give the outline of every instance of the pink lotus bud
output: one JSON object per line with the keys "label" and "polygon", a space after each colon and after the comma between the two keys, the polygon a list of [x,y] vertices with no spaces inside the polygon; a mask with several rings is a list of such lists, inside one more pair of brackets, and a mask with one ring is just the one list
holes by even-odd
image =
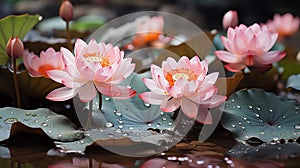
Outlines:
{"label": "pink lotus bud", "polygon": [[65,1],[61,4],[59,12],[60,17],[65,21],[67,21],[67,22],[72,20],[73,18],[73,8],[72,3],[68,0],[63,0]]}
{"label": "pink lotus bud", "polygon": [[23,56],[24,51],[24,47],[22,41],[17,37],[13,38],[11,37],[8,42],[7,45],[6,52],[7,50],[7,55],[11,58],[18,58],[22,56]]}
{"label": "pink lotus bud", "polygon": [[224,16],[223,19],[223,28],[226,29],[230,27],[233,27],[237,25],[238,23],[238,18],[237,11],[231,10],[232,11],[228,11]]}

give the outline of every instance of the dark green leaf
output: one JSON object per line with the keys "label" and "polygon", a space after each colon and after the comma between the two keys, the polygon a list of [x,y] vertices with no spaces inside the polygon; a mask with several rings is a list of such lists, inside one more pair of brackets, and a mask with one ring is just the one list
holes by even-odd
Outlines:
{"label": "dark green leaf", "polygon": [[48,109],[41,108],[34,110],[25,110],[17,108],[9,107],[4,108],[0,108],[0,142],[10,138],[11,135],[15,134],[20,131],[24,131],[27,126],[31,132],[40,132],[37,130],[40,130],[48,136],[53,139],[60,141],[74,141],[83,138],[83,132],[75,129],[76,127],[69,119],[62,115],[57,114]]}
{"label": "dark green leaf", "polygon": [[225,128],[232,132],[234,136],[238,139],[242,140],[246,140],[255,137],[265,142],[276,141],[283,139],[288,140],[290,139],[295,140],[299,137],[300,133],[300,111],[298,106],[295,101],[285,99],[285,98],[276,96],[275,94],[265,91],[261,89],[250,89],[236,92],[227,100],[222,118],[222,123]]}

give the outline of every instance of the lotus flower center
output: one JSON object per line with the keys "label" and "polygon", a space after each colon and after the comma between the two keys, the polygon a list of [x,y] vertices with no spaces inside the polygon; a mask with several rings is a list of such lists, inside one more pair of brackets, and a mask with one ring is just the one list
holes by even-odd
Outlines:
{"label": "lotus flower center", "polygon": [[97,62],[101,64],[103,66],[101,67],[106,67],[111,65],[111,64],[109,60],[109,56],[107,56],[103,57],[101,53],[99,52],[96,53],[96,52],[92,53],[88,53],[83,55],[89,63],[90,62]]}
{"label": "lotus flower center", "polygon": [[168,81],[170,86],[174,86],[175,81],[179,79],[184,79],[182,78],[189,80],[187,81],[196,80],[197,78],[197,76],[192,70],[188,69],[177,69],[167,72],[166,76],[166,80]]}

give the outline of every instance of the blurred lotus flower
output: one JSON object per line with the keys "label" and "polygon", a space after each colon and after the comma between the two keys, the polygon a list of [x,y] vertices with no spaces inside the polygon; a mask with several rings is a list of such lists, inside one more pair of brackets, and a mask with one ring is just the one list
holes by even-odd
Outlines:
{"label": "blurred lotus flower", "polygon": [[163,17],[159,16],[154,16],[145,21],[140,24],[138,28],[137,33],[134,38],[132,43],[133,43],[134,46],[138,46],[139,47],[151,42],[158,40],[163,30],[164,24],[164,22]]}
{"label": "blurred lotus flower", "polygon": [[207,61],[200,62],[199,57],[195,56],[190,61],[185,55],[177,62],[170,57],[162,63],[162,68],[155,65],[151,65],[151,69],[152,79],[143,78],[144,82],[151,92],[145,92],[139,95],[142,100],[151,104],[160,105],[161,110],[165,112],[173,112],[181,106],[183,113],[190,118],[196,118],[198,122],[209,124],[212,123],[212,117],[208,108],[215,107],[224,102],[226,98],[225,96],[217,95],[217,88],[214,84],[218,78],[218,74],[217,72],[207,75],[208,65]]}
{"label": "blurred lotus flower", "polygon": [[246,26],[242,24],[239,26],[234,28],[229,28],[227,34],[227,38],[223,36],[221,38],[223,43],[225,47],[228,51],[215,51],[216,56],[223,61],[229,63],[225,67],[228,71],[236,72],[240,71],[247,67],[249,67],[251,71],[256,72],[263,72],[268,70],[272,67],[272,63],[276,62],[282,59],[286,54],[280,51],[269,51],[275,43],[277,39],[278,35],[277,33],[270,33],[266,26],[259,26],[258,24],[254,24],[250,27],[246,27]]}
{"label": "blurred lotus flower", "polygon": [[48,94],[47,98],[56,101],[63,101],[72,98],[78,93],[81,101],[86,102],[92,100],[97,94],[97,89],[102,94],[111,97],[121,99],[125,99],[133,97],[136,93],[135,91],[126,87],[120,86],[117,85],[130,75],[133,71],[136,65],[131,63],[132,59],[130,58],[124,58],[124,52],[120,51],[118,47],[113,47],[112,44],[98,43],[93,39],[87,44],[83,40],[78,39],[75,44],[75,57],[67,48],[61,48],[61,50],[65,64],[65,70],[56,70],[48,71],[47,73],[50,78],[65,85],[65,87],[59,88]]}
{"label": "blurred lotus flower", "polygon": [[59,12],[60,17],[65,21],[67,21],[67,22],[72,20],[73,18],[73,7],[70,1],[68,0],[64,0],[60,7]]}
{"label": "blurred lotus flower", "polygon": [[7,43],[7,49],[6,47],[7,55],[11,58],[18,58],[22,56],[23,56],[24,52],[24,47],[22,41],[17,37],[13,38],[11,37]]}
{"label": "blurred lotus flower", "polygon": [[299,24],[300,22],[299,17],[294,17],[291,13],[287,13],[283,15],[275,14],[273,20],[269,20],[266,24],[266,25],[270,31],[274,33],[278,33],[279,39],[283,38],[283,37],[292,35],[296,33],[299,29]]}
{"label": "blurred lotus flower", "polygon": [[223,17],[223,22],[222,20],[223,27],[225,30],[229,28],[230,27],[235,27],[238,23],[238,18],[237,11],[233,10],[231,10],[227,12]]}
{"label": "blurred lotus flower", "polygon": [[53,48],[49,48],[45,51],[43,51],[41,52],[39,57],[32,52],[25,50],[23,60],[24,64],[26,68],[32,76],[37,77],[42,77],[40,76],[48,77],[47,72],[47,71],[54,70],[63,70],[65,67],[61,52],[56,52]]}

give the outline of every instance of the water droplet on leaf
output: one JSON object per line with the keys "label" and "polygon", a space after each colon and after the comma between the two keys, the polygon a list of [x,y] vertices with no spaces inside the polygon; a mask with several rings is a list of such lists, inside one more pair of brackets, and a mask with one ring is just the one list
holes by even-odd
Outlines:
{"label": "water droplet on leaf", "polygon": [[4,120],[4,123],[8,124],[12,124],[16,122],[17,122],[19,121],[15,118],[8,118]]}
{"label": "water droplet on leaf", "polygon": [[106,122],[105,125],[107,128],[110,128],[114,126],[111,122]]}
{"label": "water droplet on leaf", "polygon": [[41,123],[41,126],[46,127],[49,125],[46,123]]}

